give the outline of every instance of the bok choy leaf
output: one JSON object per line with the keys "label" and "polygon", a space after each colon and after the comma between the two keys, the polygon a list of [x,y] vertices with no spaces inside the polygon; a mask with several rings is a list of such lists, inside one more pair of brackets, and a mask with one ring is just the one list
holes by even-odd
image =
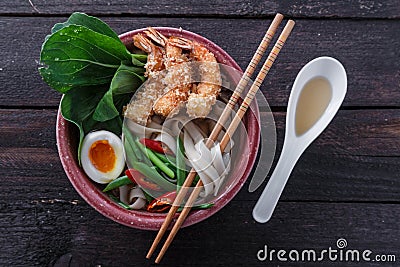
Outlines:
{"label": "bok choy leaf", "polygon": [[46,37],[42,46],[40,57],[41,66],[39,71],[44,81],[51,87],[57,91],[64,94],[60,106],[62,116],[67,120],[75,124],[79,130],[79,139],[78,158],[80,163],[80,148],[84,135],[93,130],[105,129],[120,136],[122,129],[122,109],[129,101],[136,90],[144,81],[144,66],[147,60],[147,55],[130,53],[121,41],[116,33],[104,22],[97,18],[77,12],[71,15],[66,22],[54,24],[51,34]]}
{"label": "bok choy leaf", "polygon": [[98,85],[109,83],[123,60],[131,62],[132,56],[121,41],[94,31],[83,26],[73,25],[69,25],[54,33],[43,43],[40,59],[45,66],[39,68],[40,73],[46,83],[59,92],[64,93],[76,86]]}
{"label": "bok choy leaf", "polygon": [[58,23],[54,25],[51,31],[53,33],[54,33],[70,25],[76,25],[83,26],[91,30],[96,32],[110,37],[115,39],[119,41],[118,35],[105,23],[99,19],[95,17],[87,15],[88,14],[77,12],[75,12],[70,16],[66,22],[62,23]]}
{"label": "bok choy leaf", "polygon": [[117,96],[117,99],[122,97],[123,98],[125,94],[130,94],[128,101],[129,101],[131,94],[144,82],[144,77],[138,74],[143,74],[143,68],[134,67],[121,64],[121,65],[116,72],[111,82],[109,90],[107,91],[99,102],[93,115],[94,119],[101,122],[112,119],[116,117],[120,114],[121,110],[118,110],[114,103],[117,102],[113,99]]}

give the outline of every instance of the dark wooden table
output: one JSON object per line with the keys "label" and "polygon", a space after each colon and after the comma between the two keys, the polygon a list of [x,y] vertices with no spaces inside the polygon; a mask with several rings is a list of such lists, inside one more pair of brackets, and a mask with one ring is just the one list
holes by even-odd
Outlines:
{"label": "dark wooden table", "polygon": [[[342,62],[348,73],[348,92],[342,108],[326,131],[312,144],[299,161],[293,172],[271,221],[266,224],[258,224],[252,218],[251,211],[262,190],[251,193],[247,192],[248,183],[229,204],[214,216],[198,224],[181,230],[162,262],[162,266],[265,266],[269,265],[304,266],[400,266],[400,19],[400,5],[397,0],[379,1],[254,1],[177,1],[62,1],[17,0],[0,2],[0,89],[0,266],[147,266],[153,264],[144,257],[156,233],[133,229],[118,224],[102,216],[81,199],[68,180],[60,163],[55,142],[55,122],[60,95],[48,87],[41,79],[37,70],[41,44],[54,23],[63,21],[74,11],[82,11],[100,17],[119,33],[151,25],[179,27],[198,33],[217,43],[245,68],[275,13],[279,11],[298,23],[262,88],[273,110],[278,131],[277,158],[282,146],[287,101],[294,78],[303,65],[315,57],[326,55],[335,57]],[[325,260],[317,263],[301,262],[261,261],[257,260],[257,252],[265,246],[276,250],[335,249],[339,238],[347,239],[347,249],[371,250],[373,255],[395,255],[397,262],[345,262]]]}

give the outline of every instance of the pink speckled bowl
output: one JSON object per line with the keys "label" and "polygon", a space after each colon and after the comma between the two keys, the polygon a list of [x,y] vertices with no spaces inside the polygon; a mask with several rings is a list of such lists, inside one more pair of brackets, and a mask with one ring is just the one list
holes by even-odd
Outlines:
{"label": "pink speckled bowl", "polygon": [[[150,213],[145,211],[127,210],[121,207],[111,200],[106,194],[102,193],[101,188],[86,176],[85,172],[78,166],[77,155],[78,131],[76,126],[64,120],[59,110],[57,120],[56,138],[60,158],[65,171],[71,183],[82,198],[99,212],[105,216],[119,223],[130,227],[147,230],[158,230],[165,218],[166,214]],[[251,106],[252,110],[247,112],[243,121],[247,131],[250,147],[249,156],[248,160],[239,161],[233,165],[236,170],[241,170],[241,177],[232,178],[237,182],[234,184],[216,200],[213,207],[203,210],[192,211],[183,225],[183,227],[197,223],[209,217],[214,214],[226,205],[239,191],[247,179],[251,171],[255,161],[258,149],[260,135],[258,123],[259,115],[257,104],[254,100]],[[184,37],[206,45],[210,51],[214,53],[219,63],[222,63],[241,71],[238,65],[225,51],[215,44],[203,37],[188,31],[174,28],[161,27],[156,29],[167,36],[171,35]],[[133,47],[132,36],[143,31],[145,29],[139,29],[119,35],[122,42],[129,48]]]}

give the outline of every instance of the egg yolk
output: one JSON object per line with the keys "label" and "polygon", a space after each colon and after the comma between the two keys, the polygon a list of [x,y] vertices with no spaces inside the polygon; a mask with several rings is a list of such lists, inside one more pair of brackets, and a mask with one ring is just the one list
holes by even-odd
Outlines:
{"label": "egg yolk", "polygon": [[114,150],[107,140],[98,140],[91,145],[89,152],[89,158],[95,168],[104,173],[113,170],[115,164],[116,158]]}

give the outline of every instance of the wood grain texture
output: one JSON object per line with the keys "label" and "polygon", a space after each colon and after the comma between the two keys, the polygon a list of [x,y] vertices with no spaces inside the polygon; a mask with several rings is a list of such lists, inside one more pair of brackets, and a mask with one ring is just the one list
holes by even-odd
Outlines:
{"label": "wood grain texture", "polygon": [[355,0],[347,1],[323,1],[309,0],[281,1],[277,0],[255,1],[257,0],[245,1],[236,0],[230,1],[213,1],[211,5],[207,0],[174,1],[161,0],[152,2],[141,0],[129,1],[125,0],[109,1],[98,1],[88,0],[67,2],[59,0],[50,1],[42,0],[32,0],[31,2],[22,0],[14,1],[2,1],[0,4],[0,14],[26,14],[30,15],[57,14],[67,14],[77,11],[87,12],[97,15],[149,16],[211,16],[258,17],[273,16],[277,12],[296,17],[331,18],[331,17],[372,18],[399,18],[400,14],[400,7],[396,0],[380,1],[359,1]]}
{"label": "wood grain texture", "polygon": [[[400,228],[399,224],[400,204],[400,48],[400,6],[397,0],[379,1],[354,0],[321,1],[309,0],[281,1],[277,0],[223,1],[138,1],[126,0],[104,1],[16,0],[12,1],[0,1],[0,50],[0,178],[0,266],[156,266],[144,257],[156,233],[128,228],[105,218],[86,203],[73,188],[64,172],[59,159],[55,139],[55,125],[57,108],[61,95],[49,88],[41,79],[37,70],[41,44],[55,22],[64,21],[73,11],[81,11],[101,17],[118,33],[149,26],[164,26],[181,27],[202,35],[218,44],[234,58],[242,68],[246,67],[276,11],[296,20],[296,26],[262,87],[262,91],[272,106],[277,127],[277,150],[274,166],[281,149],[284,135],[285,111],[292,83],[301,67],[313,58],[326,55],[338,58],[344,65],[348,74],[348,92],[343,107],[326,130],[306,151],[294,169],[271,221],[266,224],[258,224],[252,218],[251,211],[263,189],[247,193],[248,181],[236,197],[222,210],[203,222],[181,230],[160,266],[398,266],[400,259]],[[321,263],[257,261],[256,253],[266,245],[271,249],[336,249],[337,238],[345,238],[348,243],[347,249],[371,250],[374,254],[391,254],[396,256],[396,263],[334,262],[326,260]]]}
{"label": "wood grain texture", "polygon": [[[336,248],[337,238],[345,238],[348,243],[348,249],[371,250],[375,254],[382,253],[399,255],[400,232],[397,217],[400,211],[399,205],[385,204],[372,204],[320,203],[304,203],[280,202],[272,219],[268,224],[257,224],[250,216],[254,201],[233,201],[217,214],[198,224],[181,230],[162,262],[162,266],[266,266],[268,261],[262,262],[257,260],[256,253],[266,245],[271,249],[313,249],[320,251],[329,247]],[[60,266],[149,266],[152,262],[144,257],[156,232],[138,230],[125,227],[103,217],[82,201],[75,201],[74,197],[79,197],[72,195],[61,196],[56,199],[43,198],[38,195],[22,200],[11,199],[6,205],[2,205],[2,212],[0,234],[0,243],[2,250],[0,261],[3,266],[52,266],[67,259],[74,264]],[[322,266],[344,266],[340,263],[324,260]],[[345,266],[377,266],[358,262],[348,262]],[[294,263],[280,264],[275,257],[274,266],[294,266]],[[311,266],[321,266],[321,264],[306,263]]]}
{"label": "wood grain texture", "polygon": [[[400,38],[398,31],[400,21],[382,21],[378,20],[368,21],[338,20],[299,20],[262,87],[263,91],[271,106],[286,106],[289,93],[293,82],[299,70],[309,61],[316,57],[328,55],[335,57],[343,63],[348,73],[348,92],[344,102],[344,106],[383,106],[400,107]],[[0,43],[3,52],[0,61],[0,81],[1,87],[0,106],[57,106],[61,95],[48,87],[42,80],[37,70],[41,44],[53,25],[66,18],[4,18],[0,19],[3,30],[0,37],[5,41]],[[238,19],[160,18],[156,20],[148,18],[105,18],[106,22],[119,33],[151,25],[179,27],[198,33],[217,43],[231,55],[244,70],[271,20]]]}
{"label": "wood grain texture", "polygon": [[[340,111],[334,121],[327,129],[309,148],[300,159],[293,172],[282,197],[283,201],[316,201],[399,202],[400,182],[399,178],[400,168],[399,156],[400,146],[400,110],[382,110],[380,111]],[[21,201],[28,196],[37,195],[49,198],[57,198],[62,187],[71,193],[72,187],[69,183],[60,163],[55,142],[55,128],[56,110],[0,110],[0,176],[9,182],[0,184],[0,188],[5,200],[11,197],[17,198]],[[279,155],[283,138],[284,113],[275,113],[278,135],[277,153],[275,159]],[[262,189],[253,194],[247,192],[248,181],[237,198],[246,201],[256,201]],[[377,138],[382,134],[386,138]],[[263,168],[262,161],[259,166]],[[384,129],[378,133],[378,129]]]}

